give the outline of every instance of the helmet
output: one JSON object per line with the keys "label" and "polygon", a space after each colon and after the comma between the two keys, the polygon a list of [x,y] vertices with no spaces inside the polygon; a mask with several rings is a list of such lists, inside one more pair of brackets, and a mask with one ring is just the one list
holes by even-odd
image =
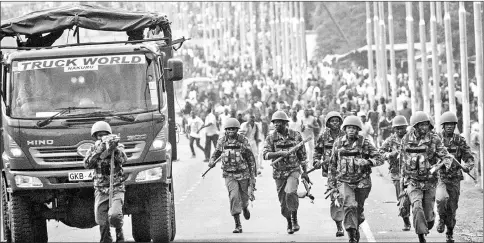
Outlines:
{"label": "helmet", "polygon": [[418,111],[413,115],[411,116],[410,121],[410,125],[413,126],[414,126],[419,123],[428,121],[429,122],[430,122],[432,126],[432,122],[428,114],[423,111]]}
{"label": "helmet", "polygon": [[342,127],[344,130],[346,125],[347,126],[352,125],[358,127],[361,131],[363,127],[361,119],[359,117],[352,115],[350,115],[345,118],[342,125]]}
{"label": "helmet", "polygon": [[401,115],[397,115],[399,116],[395,116],[392,122],[392,127],[404,126],[408,126],[408,125],[407,121],[405,117]]}
{"label": "helmet", "polygon": [[111,134],[112,134],[112,130],[110,126],[107,122],[103,121],[99,121],[95,123],[94,123],[91,129],[91,136],[95,136],[96,133],[101,131],[105,131],[110,133]]}
{"label": "helmet", "polygon": [[440,120],[441,125],[444,125],[446,123],[457,123],[458,121],[457,117],[453,112],[449,111],[445,112],[441,115]]}
{"label": "helmet", "polygon": [[235,118],[227,118],[226,121],[225,125],[225,129],[230,128],[240,128],[240,122]]}
{"label": "helmet", "polygon": [[328,113],[325,118],[325,125],[327,126],[328,121],[333,117],[338,117],[340,120],[340,122],[344,120],[343,119],[339,112],[333,111],[332,111]]}
{"label": "helmet", "polygon": [[271,122],[275,121],[276,120],[280,120],[289,121],[289,119],[287,115],[284,111],[280,110],[279,110],[275,112],[274,113],[272,116]]}

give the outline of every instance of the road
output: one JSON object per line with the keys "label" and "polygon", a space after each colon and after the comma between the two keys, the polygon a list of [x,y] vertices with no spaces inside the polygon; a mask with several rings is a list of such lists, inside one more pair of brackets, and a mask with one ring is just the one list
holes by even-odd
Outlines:
{"label": "road", "polygon": [[[221,173],[220,166],[212,169],[203,180],[200,175],[209,167],[203,162],[203,154],[197,149],[197,159],[192,159],[187,139],[181,136],[179,144],[179,161],[174,163],[174,173],[177,231],[175,241],[246,242],[268,241],[277,242],[314,242],[319,241],[348,242],[346,231],[344,237],[336,238],[335,234],[336,228],[329,214],[329,200],[324,200],[324,192],[326,188],[326,179],[321,177],[319,171],[309,174],[314,184],[312,191],[315,198],[314,204],[307,198],[301,200],[298,216],[301,230],[292,235],[286,234],[286,221],[280,214],[280,210],[271,169],[267,162],[262,172],[262,176],[257,179],[256,199],[251,208],[251,220],[242,219],[243,234],[233,234],[234,223],[229,211],[228,196]],[[413,230],[409,232],[401,232],[402,220],[397,215],[396,201],[393,186],[387,178],[381,176],[376,168],[372,174],[373,187],[365,206],[366,221],[361,228],[361,242],[419,242]],[[99,242],[99,230],[97,226],[90,229],[77,229],[66,226],[62,223],[51,220],[48,224],[49,242]],[[129,216],[125,216],[124,232],[127,242],[133,242],[131,231],[131,221]],[[438,234],[434,228],[427,238],[429,242],[445,242],[445,234]]]}

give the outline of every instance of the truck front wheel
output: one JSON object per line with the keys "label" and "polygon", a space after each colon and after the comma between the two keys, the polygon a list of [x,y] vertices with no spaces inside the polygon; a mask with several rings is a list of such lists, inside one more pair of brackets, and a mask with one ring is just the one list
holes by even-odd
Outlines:
{"label": "truck front wheel", "polygon": [[151,241],[149,216],[146,212],[141,212],[143,213],[132,214],[131,218],[132,226],[132,235],[136,243],[137,242],[149,242]]}
{"label": "truck front wheel", "polygon": [[149,202],[150,208],[150,229],[151,237],[154,243],[169,242],[171,239],[172,230],[171,227],[171,203],[172,199],[168,184],[160,183],[152,186],[150,194]]}
{"label": "truck front wheel", "polygon": [[47,228],[45,219],[36,213],[33,209],[33,202],[27,197],[13,194],[11,200],[12,204],[10,228],[12,236],[12,242],[38,242],[40,243],[47,242]]}

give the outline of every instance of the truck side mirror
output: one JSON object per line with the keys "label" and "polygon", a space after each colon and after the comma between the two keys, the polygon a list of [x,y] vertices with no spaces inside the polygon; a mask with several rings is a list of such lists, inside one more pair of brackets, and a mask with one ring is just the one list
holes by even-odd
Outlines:
{"label": "truck side mirror", "polygon": [[183,62],[179,59],[169,59],[167,62],[167,68],[164,70],[167,71],[167,80],[170,81],[178,81],[183,79]]}

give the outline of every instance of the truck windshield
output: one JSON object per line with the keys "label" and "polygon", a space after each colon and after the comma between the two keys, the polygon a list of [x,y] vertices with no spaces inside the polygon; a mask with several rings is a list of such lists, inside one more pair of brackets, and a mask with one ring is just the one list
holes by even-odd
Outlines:
{"label": "truck windshield", "polygon": [[[40,118],[49,117],[57,113],[59,108],[68,107],[101,107],[97,111],[109,111],[115,114],[139,113],[157,109],[159,101],[157,87],[156,82],[155,63],[147,58],[142,54],[126,55],[92,56],[65,58],[18,61],[12,62],[12,71],[13,76],[10,88],[11,96],[12,117],[19,118]],[[74,109],[68,113],[63,114],[57,117],[71,116],[77,113],[83,113],[87,111]]]}

